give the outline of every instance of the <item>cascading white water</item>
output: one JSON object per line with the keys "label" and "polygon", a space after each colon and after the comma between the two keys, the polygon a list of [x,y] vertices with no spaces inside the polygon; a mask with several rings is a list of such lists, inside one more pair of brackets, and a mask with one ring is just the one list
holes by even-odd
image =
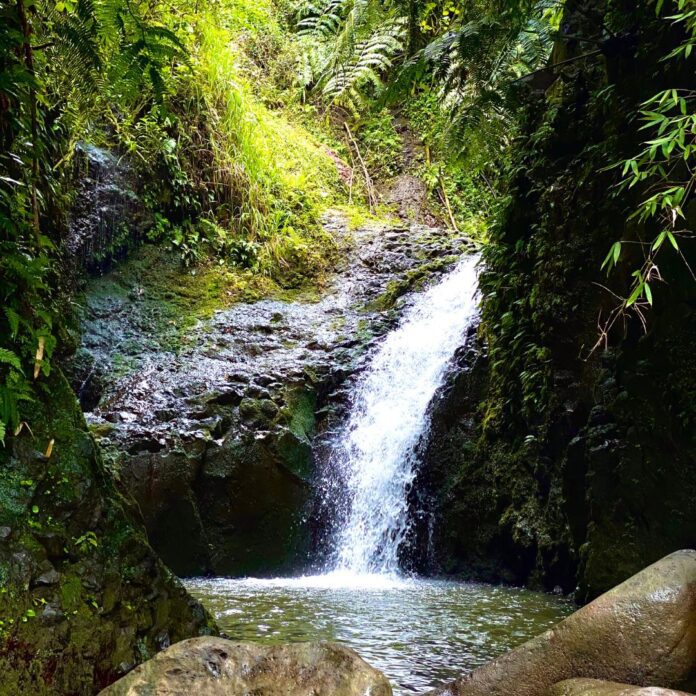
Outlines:
{"label": "cascading white water", "polygon": [[468,256],[437,284],[416,297],[413,304],[405,313],[398,327],[384,339],[356,388],[351,414],[334,455],[335,465],[339,466],[347,483],[348,513],[337,535],[335,571],[356,574],[376,573],[391,574],[398,572],[398,550],[408,531],[408,492],[415,475],[415,446],[428,427],[428,406],[445,376],[448,364],[477,313],[477,256]]}

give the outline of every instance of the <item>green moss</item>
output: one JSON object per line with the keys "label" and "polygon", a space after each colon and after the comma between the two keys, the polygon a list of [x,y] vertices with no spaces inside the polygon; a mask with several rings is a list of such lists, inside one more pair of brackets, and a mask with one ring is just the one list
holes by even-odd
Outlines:
{"label": "green moss", "polygon": [[93,434],[95,438],[99,439],[107,436],[114,431],[115,427],[114,423],[105,422],[103,423],[95,423],[89,424],[89,431]]}
{"label": "green moss", "polygon": [[284,467],[300,478],[308,482],[311,480],[311,476],[313,472],[313,458],[311,445],[305,437],[300,437],[289,431],[287,431],[279,436],[276,444],[276,448]]}
{"label": "green moss", "polygon": [[439,258],[419,266],[407,272],[403,278],[390,281],[385,291],[368,305],[369,309],[384,311],[393,308],[399,298],[412,291],[420,288],[429,280],[433,273],[443,270],[454,263],[459,257],[452,255]]}
{"label": "green moss", "polygon": [[60,585],[60,590],[61,606],[66,613],[70,613],[79,609],[83,604],[84,592],[82,583],[78,576],[72,575],[62,577]]}
{"label": "green moss", "polygon": [[[4,591],[0,593],[0,666],[3,670],[0,685],[11,684],[18,689],[12,693],[91,693],[103,681],[115,678],[120,664],[131,664],[138,659],[137,641],[151,654],[157,649],[158,636],[166,632],[173,641],[214,629],[203,609],[194,603],[152,552],[138,523],[129,516],[128,508],[103,467],[74,395],[57,369],[43,381],[39,391],[41,407],[34,410],[31,429],[11,441],[12,446],[0,451],[0,462],[10,474],[0,479],[0,495],[9,481],[23,497],[14,497],[2,510],[12,516],[11,534],[0,545],[0,572]],[[60,574],[56,583],[35,586],[35,579],[52,567]],[[55,441],[49,458],[36,453],[43,450],[50,439]],[[50,620],[42,620],[45,611]]]}
{"label": "green moss", "polygon": [[283,410],[283,414],[290,430],[298,439],[308,441],[314,434],[317,399],[316,393],[312,391],[295,389],[286,398],[286,406]]}
{"label": "green moss", "polygon": [[345,204],[338,204],[333,206],[333,210],[341,214],[349,231],[355,231],[368,226],[383,225],[386,227],[393,226],[400,226],[404,223],[395,215],[391,209],[381,206],[373,214],[365,205]]}
{"label": "green moss", "polygon": [[[252,301],[270,293],[276,287],[269,278],[216,263],[204,263],[193,269],[185,269],[176,255],[154,245],[146,245],[137,250],[130,259],[108,275],[91,281],[86,291],[86,302],[97,315],[108,318],[115,306],[127,305],[133,310],[128,322],[150,329],[142,340],[149,340],[154,348],[178,351],[185,342],[187,332],[198,321],[212,316],[213,312],[240,300]],[[132,343],[132,351],[115,358],[126,372],[134,356],[139,354],[144,347],[141,342]],[[121,354],[128,348],[128,341],[121,343]]]}
{"label": "green moss", "polygon": [[28,481],[34,480],[25,478],[23,472],[10,469],[11,462],[0,462],[3,467],[3,474],[0,478],[0,525],[13,527],[18,521],[26,516],[35,485],[26,485]]}
{"label": "green moss", "polygon": [[271,399],[257,399],[246,397],[239,403],[239,412],[242,419],[245,423],[258,427],[269,427],[274,423],[279,412],[277,405]]}

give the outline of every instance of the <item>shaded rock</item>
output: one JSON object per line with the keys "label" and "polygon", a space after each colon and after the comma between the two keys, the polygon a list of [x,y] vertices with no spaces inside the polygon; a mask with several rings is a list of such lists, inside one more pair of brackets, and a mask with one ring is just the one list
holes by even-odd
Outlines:
{"label": "shaded rock", "polygon": [[39,618],[42,624],[54,625],[64,620],[64,613],[56,606],[48,604],[46,605],[41,613]]}
{"label": "shaded rock", "polygon": [[384,198],[386,203],[395,207],[399,216],[405,219],[414,219],[419,220],[427,211],[427,201],[428,193],[426,184],[420,179],[410,174],[402,174],[392,181]]}
{"label": "shaded rock", "polygon": [[689,696],[686,692],[656,687],[639,687],[632,685],[593,679],[578,678],[563,681],[553,686],[548,692],[548,696]]}
{"label": "shaded rock", "polygon": [[[598,338],[597,319],[613,309],[612,292],[623,293],[629,282],[617,273],[605,289],[598,269],[618,228],[633,243],[660,233],[658,228],[645,233],[627,222],[626,211],[638,207],[648,192],[638,185],[627,196],[607,196],[620,177],[603,164],[640,149],[641,133],[633,121],[641,103],[675,83],[693,84],[693,65],[666,65],[655,58],[671,51],[677,37],[646,3],[586,0],[564,4],[564,36],[559,36],[547,69],[560,78],[550,91],[521,99],[524,126],[514,149],[508,197],[498,226],[491,227],[481,276],[482,322],[492,359],[486,393],[472,413],[481,429],[469,437],[469,410],[454,399],[449,410],[453,422],[439,436],[441,461],[450,463],[439,491],[442,513],[436,541],[447,572],[483,578],[506,573],[516,583],[551,589],[558,584],[585,603],[674,550],[693,546],[696,534],[696,401],[693,397],[696,368],[696,289],[686,264],[675,259],[660,269],[670,286],[649,313],[647,335],[636,318],[609,335],[609,350],[589,351]],[[615,51],[603,61],[576,61],[585,49],[568,35],[599,36],[610,14],[615,36],[637,34],[642,48]],[[622,96],[610,105],[595,99],[606,88]],[[690,246],[685,258],[693,268],[696,246]],[[495,553],[493,567],[487,567],[490,550]]]}
{"label": "shaded rock", "polygon": [[[221,446],[212,446],[207,450],[204,463],[196,483],[196,494],[199,512],[212,552],[208,562],[211,569],[217,574],[264,574],[272,567],[277,572],[289,572],[306,558],[308,551],[308,542],[301,515],[309,504],[311,489],[291,468],[294,461],[299,468],[303,467],[302,452],[293,460],[290,453],[278,451],[279,440],[276,434],[270,433],[262,437],[229,439]],[[181,562],[172,555],[165,557],[178,568]],[[160,527],[166,533],[166,523]]]}
{"label": "shaded rock", "polygon": [[140,187],[140,182],[125,160],[116,153],[82,141],[75,147],[75,158],[83,170],[75,201],[72,207],[65,247],[77,272],[85,268],[92,272],[104,269],[136,244],[152,221],[146,206],[141,203],[137,192]]}
{"label": "shaded rock", "polygon": [[658,683],[671,687],[686,686],[696,675],[696,550],[677,551],[650,566],[573,614],[550,630],[432,694],[443,696],[543,696],[552,685],[578,675],[643,685]]}
{"label": "shaded rock", "polygon": [[50,568],[37,577],[34,581],[34,585],[53,585],[57,583],[60,579],[60,574],[54,568]]}
{"label": "shaded rock", "polygon": [[256,426],[261,426],[270,427],[273,419],[277,414],[278,410],[277,406],[269,399],[257,399],[245,397],[239,405],[239,412],[242,419],[245,423]]}
{"label": "shaded rock", "polygon": [[320,696],[391,696],[392,691],[386,676],[363,661],[353,650],[333,643],[301,643],[271,646],[233,642],[218,638],[195,638],[175,644],[101,692],[101,696],[144,696],[155,693],[159,696],[173,696],[185,693],[194,693],[198,696]]}
{"label": "shaded rock", "polygon": [[[132,666],[154,654],[161,646],[160,636],[167,633],[174,641],[217,631],[211,619],[151,550],[141,522],[128,502],[115,488],[86,425],[75,396],[57,367],[53,369],[33,404],[32,432],[12,438],[0,452],[0,525],[13,529],[13,534],[0,539],[0,614],[3,624],[0,633],[0,695],[53,696],[57,694],[92,694],[123,675],[124,666]],[[35,446],[55,440],[51,458],[34,456]]]}

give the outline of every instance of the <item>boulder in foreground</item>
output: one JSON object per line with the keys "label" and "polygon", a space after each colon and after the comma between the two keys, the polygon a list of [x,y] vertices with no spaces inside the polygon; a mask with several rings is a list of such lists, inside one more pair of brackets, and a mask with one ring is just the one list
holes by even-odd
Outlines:
{"label": "boulder in foreground", "polygon": [[593,679],[578,678],[563,681],[553,686],[548,692],[548,696],[694,696],[681,691],[656,687],[642,687]]}
{"label": "boulder in foreground", "polygon": [[686,550],[673,553],[640,572],[579,610],[551,629],[502,656],[432,693],[433,696],[544,696],[555,683],[581,676],[641,685],[658,684],[668,687],[690,688],[696,676],[696,551]]}
{"label": "boulder in foreground", "polygon": [[334,643],[300,643],[269,646],[252,643],[235,642],[213,637],[203,637],[182,641],[165,650],[101,692],[100,696],[177,696],[181,694],[194,694],[198,696],[316,696],[392,696],[392,690],[385,676],[362,660],[353,650]]}

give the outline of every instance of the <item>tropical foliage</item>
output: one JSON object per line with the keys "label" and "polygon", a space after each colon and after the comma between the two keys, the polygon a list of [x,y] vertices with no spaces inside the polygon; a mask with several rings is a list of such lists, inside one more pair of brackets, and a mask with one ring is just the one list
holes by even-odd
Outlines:
{"label": "tropical foliage", "polygon": [[[31,398],[48,368],[66,312],[59,264],[68,211],[75,193],[77,143],[84,140],[112,148],[129,159],[145,183],[140,194],[153,215],[148,240],[174,248],[186,266],[217,261],[291,285],[323,272],[335,250],[319,222],[328,204],[375,198],[371,180],[396,177],[407,168],[426,184],[431,204],[446,224],[485,241],[487,227],[503,207],[522,94],[547,87],[550,54],[557,39],[590,41],[592,55],[602,53],[604,37],[574,37],[562,23],[564,0],[428,0],[288,0],[219,0],[156,2],[125,0],[0,0],[0,289],[3,305],[0,321],[0,440],[22,426],[22,403]],[[650,135],[642,151],[622,163],[625,187],[648,191],[635,217],[636,225],[659,219],[654,237],[641,243],[642,261],[613,318],[633,309],[643,318],[661,274],[656,259],[665,248],[680,251],[680,240],[689,234],[684,220],[694,187],[694,91],[677,84],[642,105],[643,127]],[[654,4],[685,38],[664,60],[683,63],[692,59],[696,13],[690,0]],[[413,162],[402,157],[405,144],[394,126],[398,115],[423,151]],[[624,262],[627,240],[618,240],[609,249],[605,269]],[[342,157],[351,167],[343,182],[335,163]]]}
{"label": "tropical foliage", "polygon": [[[646,192],[631,218],[638,225],[657,230],[652,238],[633,240],[619,240],[613,243],[602,265],[609,273],[623,262],[626,246],[639,246],[641,265],[630,272],[631,281],[625,297],[617,296],[618,301],[602,324],[598,344],[606,343],[611,329],[621,319],[632,312],[647,329],[646,310],[653,305],[653,288],[657,283],[665,280],[658,265],[658,258],[665,249],[670,248],[679,255],[695,282],[696,277],[681,249],[679,241],[693,236],[685,213],[694,198],[696,186],[696,90],[689,86],[677,86],[661,91],[643,103],[640,110],[641,130],[649,135],[640,152],[620,163],[623,178],[618,190],[619,194],[637,186]],[[688,63],[696,46],[696,7],[688,0],[677,0],[675,12],[664,19],[683,32],[683,40],[663,58],[664,62]],[[662,0],[655,5],[658,15],[666,9]]]}

